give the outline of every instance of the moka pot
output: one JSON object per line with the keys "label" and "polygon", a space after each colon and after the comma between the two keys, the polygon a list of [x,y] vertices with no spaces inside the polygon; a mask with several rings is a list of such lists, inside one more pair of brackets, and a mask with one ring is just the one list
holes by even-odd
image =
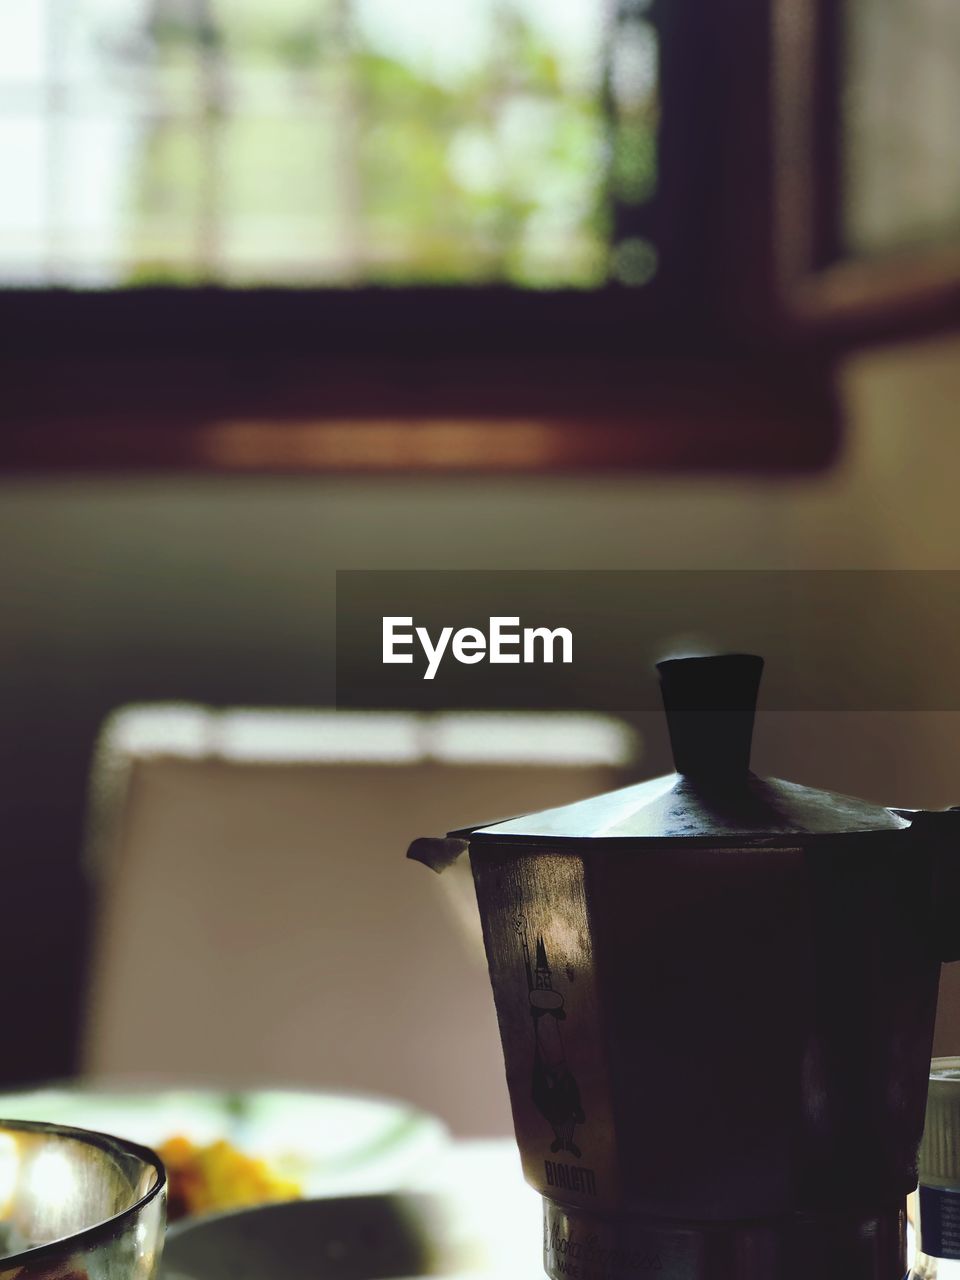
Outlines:
{"label": "moka pot", "polygon": [[659,663],[676,773],[561,808],[413,843],[408,855],[440,870],[469,848],[524,1177],[544,1196],[544,1269],[555,1280],[813,1280],[903,1280],[904,1202],[916,1179],[941,962],[960,956],[960,813],[895,810],[750,772],[750,742],[762,660],[749,654]]}

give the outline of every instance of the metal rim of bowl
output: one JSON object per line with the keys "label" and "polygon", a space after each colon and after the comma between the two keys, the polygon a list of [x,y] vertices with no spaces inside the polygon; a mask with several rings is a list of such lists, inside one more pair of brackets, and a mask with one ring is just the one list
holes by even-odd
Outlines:
{"label": "metal rim of bowl", "polygon": [[138,1158],[155,1173],[154,1184],[139,1199],[120,1212],[73,1233],[17,1253],[0,1257],[0,1264],[19,1263],[52,1257],[65,1252],[85,1252],[115,1237],[120,1226],[127,1220],[135,1217],[166,1189],[167,1181],[166,1170],[159,1156],[148,1147],[101,1132],[47,1122],[19,1120],[5,1120],[0,1117],[0,1131],[45,1134],[65,1137],[95,1146],[108,1153],[115,1151]]}

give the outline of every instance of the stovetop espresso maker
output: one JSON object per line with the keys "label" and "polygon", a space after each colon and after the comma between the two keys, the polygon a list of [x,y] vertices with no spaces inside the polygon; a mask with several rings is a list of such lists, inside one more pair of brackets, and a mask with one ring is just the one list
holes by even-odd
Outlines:
{"label": "stovetop espresso maker", "polygon": [[677,773],[546,812],[414,842],[408,854],[440,871],[469,847],[524,1176],[544,1197],[544,1269],[556,1280],[783,1280],[903,1280],[904,1199],[915,1186],[941,962],[960,957],[960,813],[895,810],[749,772],[750,744],[762,659],[738,654],[658,663]]}

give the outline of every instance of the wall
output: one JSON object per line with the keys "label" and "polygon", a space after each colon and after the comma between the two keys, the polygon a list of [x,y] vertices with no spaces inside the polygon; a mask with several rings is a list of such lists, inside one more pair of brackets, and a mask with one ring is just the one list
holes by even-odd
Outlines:
{"label": "wall", "polygon": [[[447,481],[184,479],[7,479],[0,488],[0,707],[0,763],[3,767],[7,944],[30,983],[16,994],[7,1024],[25,1023],[29,1032],[0,1068],[8,1080],[70,1070],[86,913],[76,854],[89,744],[105,712],[128,700],[183,698],[219,703],[325,703],[331,696],[333,574],[336,568],[601,568],[663,567],[850,568],[960,568],[960,506],[955,499],[960,450],[953,407],[960,392],[960,339],[857,357],[843,373],[851,423],[844,457],[828,475],[791,480],[671,477]],[[861,721],[828,734],[764,732],[770,769],[892,800],[933,805],[960,800],[954,717],[926,717],[908,726],[891,720],[871,734],[865,757]],[[955,661],[931,636],[920,636],[924,662]]]}

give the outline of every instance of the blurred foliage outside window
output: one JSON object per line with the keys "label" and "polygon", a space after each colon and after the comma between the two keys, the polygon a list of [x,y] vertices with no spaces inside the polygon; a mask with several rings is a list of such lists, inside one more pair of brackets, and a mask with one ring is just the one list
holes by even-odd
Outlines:
{"label": "blurred foliage outside window", "polygon": [[4,191],[0,204],[0,283],[108,288],[140,284],[328,286],[504,283],[533,288],[592,288],[614,279],[642,286],[656,272],[655,246],[641,236],[614,243],[615,207],[648,205],[656,183],[657,40],[643,0],[230,0],[0,0],[0,147]]}

